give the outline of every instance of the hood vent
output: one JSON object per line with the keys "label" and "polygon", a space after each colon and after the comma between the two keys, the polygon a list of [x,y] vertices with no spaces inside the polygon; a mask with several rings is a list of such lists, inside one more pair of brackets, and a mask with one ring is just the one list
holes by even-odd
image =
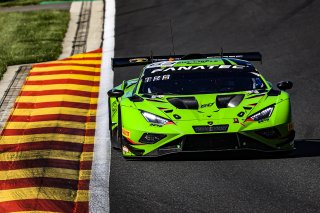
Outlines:
{"label": "hood vent", "polygon": [[217,96],[216,100],[216,104],[218,108],[232,108],[238,106],[241,102],[243,100],[244,96],[243,94],[238,94],[240,95],[223,95]]}
{"label": "hood vent", "polygon": [[192,109],[197,110],[199,107],[197,100],[196,101],[195,97],[177,97],[175,98],[167,98],[168,101],[174,106],[179,109]]}

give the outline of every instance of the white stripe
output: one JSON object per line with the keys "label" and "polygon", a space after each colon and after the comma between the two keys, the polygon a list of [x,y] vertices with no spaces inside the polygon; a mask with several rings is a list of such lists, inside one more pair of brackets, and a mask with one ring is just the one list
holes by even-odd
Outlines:
{"label": "white stripe", "polygon": [[109,183],[110,169],[111,151],[110,138],[108,128],[108,110],[107,91],[113,87],[113,73],[111,63],[111,59],[114,55],[114,50],[115,40],[114,36],[115,32],[115,0],[106,0],[105,3],[104,37],[103,48],[103,55],[102,62],[98,104],[97,109],[96,126],[94,148],[94,155],[92,168],[92,172],[89,189],[90,193],[89,209],[91,213],[104,212],[110,212],[109,199]]}

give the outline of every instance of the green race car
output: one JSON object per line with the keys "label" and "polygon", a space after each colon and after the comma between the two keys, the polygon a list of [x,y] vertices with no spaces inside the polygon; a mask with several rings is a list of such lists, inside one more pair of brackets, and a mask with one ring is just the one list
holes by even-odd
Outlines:
{"label": "green race car", "polygon": [[119,58],[113,59],[113,66],[146,65],[139,78],[125,81],[108,92],[109,98],[109,127],[112,145],[115,148],[121,149],[124,157],[160,156],[173,153],[184,152],[235,150],[282,151],[288,152],[294,149],[294,132],[291,114],[290,98],[286,90],[292,88],[293,84],[289,80],[277,83],[279,90],[273,89],[271,85],[257,70],[249,61],[261,60],[261,53],[228,53],[223,55],[215,54],[194,54],[183,56],[159,56],[153,57]]}

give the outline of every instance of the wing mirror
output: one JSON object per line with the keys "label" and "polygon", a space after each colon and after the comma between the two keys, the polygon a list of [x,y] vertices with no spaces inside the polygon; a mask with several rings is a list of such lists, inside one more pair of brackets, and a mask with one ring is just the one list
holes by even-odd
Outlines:
{"label": "wing mirror", "polygon": [[114,97],[118,98],[122,96],[123,96],[124,92],[123,90],[119,90],[115,89],[113,90],[109,90],[108,93],[109,98],[110,97]]}
{"label": "wing mirror", "polygon": [[277,83],[277,87],[281,90],[285,90],[284,91],[292,88],[293,87],[293,83],[290,81],[282,81]]}

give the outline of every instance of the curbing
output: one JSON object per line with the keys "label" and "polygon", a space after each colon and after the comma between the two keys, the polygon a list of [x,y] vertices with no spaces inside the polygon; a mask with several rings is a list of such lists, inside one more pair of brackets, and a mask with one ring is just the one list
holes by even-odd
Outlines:
{"label": "curbing", "polygon": [[[6,72],[0,82],[0,101],[9,103],[8,105],[0,108],[1,113],[0,130],[1,131],[3,122],[5,123],[10,112],[13,106],[15,99],[19,92],[15,92],[15,96],[6,97],[6,93],[11,93],[11,90],[20,90],[23,84],[24,80],[19,78],[20,84],[11,89],[11,85],[13,85],[17,76],[21,75],[21,72],[17,74],[21,66],[25,65],[15,65],[13,66],[9,66]],[[91,51],[100,48],[102,43],[103,25],[103,20],[104,12],[103,14],[104,5],[103,1],[98,0],[90,3],[92,5],[90,13],[95,15],[90,16],[89,25],[88,29],[86,42],[87,50]],[[72,2],[70,9],[70,16],[69,26],[63,42],[63,49],[62,54],[58,57],[61,59],[69,57],[72,53],[74,48],[73,44],[76,39],[76,33],[79,26],[77,25],[83,24],[79,20],[80,18],[82,5],[86,2]],[[23,71],[27,72],[30,70],[26,69]]]}

